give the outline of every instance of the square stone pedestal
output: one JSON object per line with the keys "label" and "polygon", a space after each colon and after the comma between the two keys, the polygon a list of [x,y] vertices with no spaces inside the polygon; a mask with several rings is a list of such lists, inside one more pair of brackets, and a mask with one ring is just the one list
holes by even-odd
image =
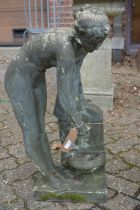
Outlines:
{"label": "square stone pedestal", "polygon": [[81,152],[71,156],[65,156],[67,163],[71,162],[70,166],[69,164],[64,166],[59,166],[64,175],[61,184],[62,186],[56,187],[53,183],[53,187],[49,182],[46,177],[44,177],[40,174],[38,175],[36,184],[34,188],[34,195],[35,199],[39,200],[48,201],[62,201],[92,203],[102,203],[106,201],[106,196],[107,190],[105,174],[105,157],[104,144],[103,125],[101,118],[99,123],[91,122],[86,124],[89,128],[90,137],[89,138],[90,149],[88,149],[88,152],[83,153]]}
{"label": "square stone pedestal", "polygon": [[50,186],[46,179],[40,173],[38,176],[36,184],[34,188],[34,198],[37,200],[43,201],[66,202],[72,202],[76,203],[76,202],[80,203],[84,202],[85,203],[95,203],[106,202],[106,181],[105,177],[104,170],[100,169],[101,170],[96,171],[96,173],[90,174],[86,174],[74,176],[70,179],[67,179],[67,190],[63,190],[63,189],[59,191]]}

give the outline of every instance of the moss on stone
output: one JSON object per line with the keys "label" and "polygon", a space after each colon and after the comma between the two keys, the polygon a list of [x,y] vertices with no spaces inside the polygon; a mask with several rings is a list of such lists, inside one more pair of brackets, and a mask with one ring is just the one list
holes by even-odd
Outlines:
{"label": "moss on stone", "polygon": [[77,194],[68,194],[64,193],[66,194],[60,194],[62,195],[58,194],[60,195],[50,192],[46,194],[41,196],[42,197],[40,197],[42,201],[46,201],[50,199],[66,200],[70,200],[74,202],[85,202],[86,200],[85,196]]}

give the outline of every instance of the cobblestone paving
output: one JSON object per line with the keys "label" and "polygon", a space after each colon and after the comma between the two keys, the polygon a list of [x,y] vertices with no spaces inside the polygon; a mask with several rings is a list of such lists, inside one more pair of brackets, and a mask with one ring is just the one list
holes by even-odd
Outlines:
{"label": "cobblestone paving", "polygon": [[[7,49],[0,49],[0,210],[133,210],[135,209],[140,210],[140,130],[140,80],[139,78],[140,74],[137,73],[134,60],[126,59],[123,65],[113,65],[113,79],[115,92],[114,101],[114,108],[104,113],[105,143],[107,159],[106,162],[106,174],[108,186],[108,199],[106,204],[100,204],[96,205],[90,204],[54,203],[50,202],[38,202],[32,199],[32,191],[37,170],[27,157],[25,153],[21,131],[15,119],[10,103],[4,89],[3,79],[6,68],[11,58],[15,52],[13,50]],[[48,70],[47,74],[48,96],[49,98],[46,116],[46,129],[48,130],[50,142],[54,156],[56,155],[55,149],[53,151],[54,145],[59,141],[57,119],[52,115],[55,97],[56,97],[56,82],[55,71]]]}

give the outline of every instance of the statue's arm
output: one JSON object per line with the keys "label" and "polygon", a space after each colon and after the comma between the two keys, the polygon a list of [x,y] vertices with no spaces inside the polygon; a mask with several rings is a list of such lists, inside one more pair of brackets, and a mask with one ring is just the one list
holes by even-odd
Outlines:
{"label": "statue's arm", "polygon": [[72,121],[74,125],[74,126],[79,127],[83,124],[82,121],[80,113],[78,111],[76,102],[77,92],[77,82],[79,82],[79,80],[76,80],[75,77],[75,72],[77,69],[77,67],[75,63],[75,60],[69,57],[70,58],[66,58],[59,60],[57,67],[57,78],[58,98],[61,105],[65,112],[68,114]]}
{"label": "statue's arm", "polygon": [[78,103],[78,109],[81,110],[87,107],[88,106],[85,98],[84,95],[82,84],[81,78],[81,74],[80,72],[83,61],[86,55],[81,56],[81,59],[80,59],[76,62],[77,70],[75,73],[75,75],[76,73],[75,78],[77,78],[77,82],[78,80],[76,89],[77,91],[77,96],[78,100],[77,105]]}

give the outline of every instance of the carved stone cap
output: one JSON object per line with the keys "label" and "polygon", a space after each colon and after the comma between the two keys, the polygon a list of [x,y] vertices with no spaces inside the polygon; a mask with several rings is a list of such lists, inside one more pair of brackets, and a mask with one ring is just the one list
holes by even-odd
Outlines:
{"label": "carved stone cap", "polygon": [[[125,7],[123,3],[119,2],[111,2],[107,1],[105,4],[105,2],[101,2],[97,3],[98,2],[92,3],[92,7],[95,8],[93,7],[97,8],[100,8],[105,12],[108,17],[114,17],[118,15],[119,15],[125,11]],[[78,6],[77,4],[76,8],[81,7],[81,5]]]}
{"label": "carved stone cap", "polygon": [[119,15],[125,11],[125,7],[124,4],[113,2],[115,3],[100,3],[100,5],[98,3],[97,6],[100,6],[102,8],[107,15],[107,16],[111,17],[115,17],[115,16]]}
{"label": "carved stone cap", "polygon": [[73,0],[74,4],[88,4],[92,3],[90,4],[97,3],[112,3],[121,2],[125,2],[125,0],[81,0],[83,1],[79,0],[74,0],[74,2]]}

